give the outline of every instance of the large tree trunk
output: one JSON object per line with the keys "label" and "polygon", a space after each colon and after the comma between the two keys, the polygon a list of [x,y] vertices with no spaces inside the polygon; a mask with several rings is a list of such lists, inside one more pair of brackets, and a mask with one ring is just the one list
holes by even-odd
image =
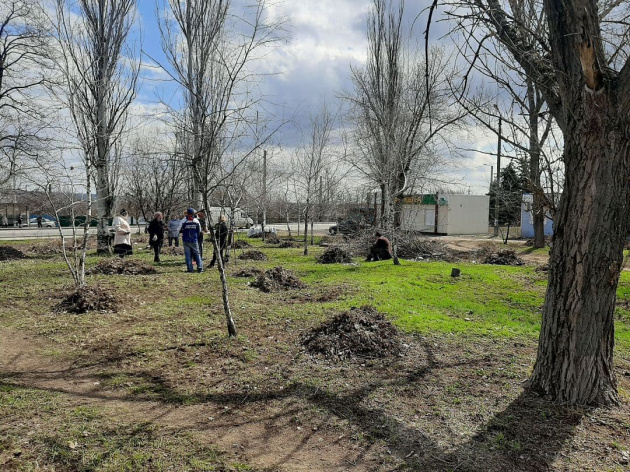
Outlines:
{"label": "large tree trunk", "polygon": [[574,107],[568,119],[565,134],[565,150],[566,180],[559,208],[555,215],[555,232],[549,267],[549,281],[544,308],[537,360],[530,383],[531,389],[550,396],[556,401],[574,404],[616,404],[618,400],[613,365],[614,327],[613,319],[619,274],[623,264],[623,249],[627,232],[629,160],[628,123],[621,122],[627,118],[615,106],[621,100],[608,90],[592,93],[582,88],[581,109]]}
{"label": "large tree trunk", "polygon": [[110,254],[109,242],[110,238],[107,232],[107,226],[112,215],[114,202],[113,190],[110,189],[108,172],[109,173],[107,164],[98,166],[97,171],[96,200],[95,205],[97,220],[97,254]]}

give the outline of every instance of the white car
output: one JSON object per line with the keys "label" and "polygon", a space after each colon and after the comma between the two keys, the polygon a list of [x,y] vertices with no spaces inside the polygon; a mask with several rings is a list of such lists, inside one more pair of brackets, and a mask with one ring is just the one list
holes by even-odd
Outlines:
{"label": "white car", "polygon": [[[52,220],[46,219],[47,218],[42,218],[42,226],[45,227],[50,227],[52,228],[56,227],[56,223]],[[34,218],[30,218],[28,226],[32,226],[37,227],[37,219],[36,217]],[[22,226],[27,226],[25,225],[24,225]]]}

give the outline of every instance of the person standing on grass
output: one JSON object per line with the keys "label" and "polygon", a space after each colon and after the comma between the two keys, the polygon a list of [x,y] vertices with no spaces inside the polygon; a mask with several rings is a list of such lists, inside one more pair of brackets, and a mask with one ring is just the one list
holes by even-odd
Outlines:
{"label": "person standing on grass", "polygon": [[[227,263],[227,259],[224,255],[227,244],[228,229],[226,223],[226,219],[225,215],[220,215],[218,224],[216,225],[215,236],[221,259],[225,263]],[[213,268],[217,258],[217,253],[215,249],[209,268]]]}
{"label": "person standing on grass", "polygon": [[197,212],[197,218],[201,226],[201,231],[199,235],[199,239],[198,241],[200,257],[203,258],[204,235],[208,230],[205,210],[202,209]]}
{"label": "person standing on grass", "polygon": [[170,248],[173,244],[177,247],[179,247],[179,232],[181,221],[174,214],[170,220],[169,219],[168,226],[168,242]]}
{"label": "person standing on grass", "polygon": [[154,262],[160,262],[160,254],[164,239],[165,226],[163,220],[163,214],[160,212],[156,212],[153,219],[150,223],[148,227],[148,231],[150,238],[150,244],[154,251]]}
{"label": "person standing on grass", "polygon": [[180,229],[185,255],[185,259],[188,273],[194,272],[193,265],[193,257],[197,265],[197,272],[203,272],[203,265],[199,250],[198,242],[201,231],[201,226],[198,219],[195,216],[195,212],[193,208],[188,208],[185,220],[183,220]]}
{"label": "person standing on grass", "polygon": [[126,219],[128,214],[126,210],[122,209],[119,216],[115,217],[112,225],[114,233],[114,253],[118,255],[121,258],[132,254],[132,247],[130,238],[131,228]]}

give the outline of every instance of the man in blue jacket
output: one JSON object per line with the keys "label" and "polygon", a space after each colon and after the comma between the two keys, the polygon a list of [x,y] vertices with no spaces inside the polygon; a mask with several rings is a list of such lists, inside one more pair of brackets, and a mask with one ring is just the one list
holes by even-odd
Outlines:
{"label": "man in blue jacket", "polygon": [[188,208],[185,219],[183,220],[179,231],[182,236],[183,245],[185,253],[185,258],[188,272],[194,272],[192,260],[193,256],[197,265],[197,272],[203,272],[203,265],[199,250],[198,241],[199,235],[201,232],[201,225],[197,218],[194,217],[195,213],[193,208]]}

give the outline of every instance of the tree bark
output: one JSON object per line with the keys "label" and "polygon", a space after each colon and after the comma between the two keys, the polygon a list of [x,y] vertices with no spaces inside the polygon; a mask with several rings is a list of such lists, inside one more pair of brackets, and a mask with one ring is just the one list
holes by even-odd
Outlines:
{"label": "tree bark", "polygon": [[614,329],[614,312],[619,275],[623,265],[623,248],[627,233],[627,211],[630,193],[628,183],[629,175],[627,163],[630,157],[626,114],[616,110],[614,93],[593,93],[582,88],[583,110],[575,109],[567,121],[568,127],[565,133],[565,148],[566,180],[563,194],[555,219],[556,226],[549,267],[549,278],[536,364],[529,384],[532,390],[551,396],[556,401],[577,404],[609,405],[618,403],[616,381],[613,369]]}
{"label": "tree bark", "polygon": [[208,229],[209,229],[214,253],[217,254],[217,263],[220,276],[222,291],[222,298],[228,333],[229,337],[237,337],[237,330],[231,311],[228,286],[225,270],[224,262],[219,247],[216,237],[216,232],[214,231],[212,219],[209,216],[208,221]]}

